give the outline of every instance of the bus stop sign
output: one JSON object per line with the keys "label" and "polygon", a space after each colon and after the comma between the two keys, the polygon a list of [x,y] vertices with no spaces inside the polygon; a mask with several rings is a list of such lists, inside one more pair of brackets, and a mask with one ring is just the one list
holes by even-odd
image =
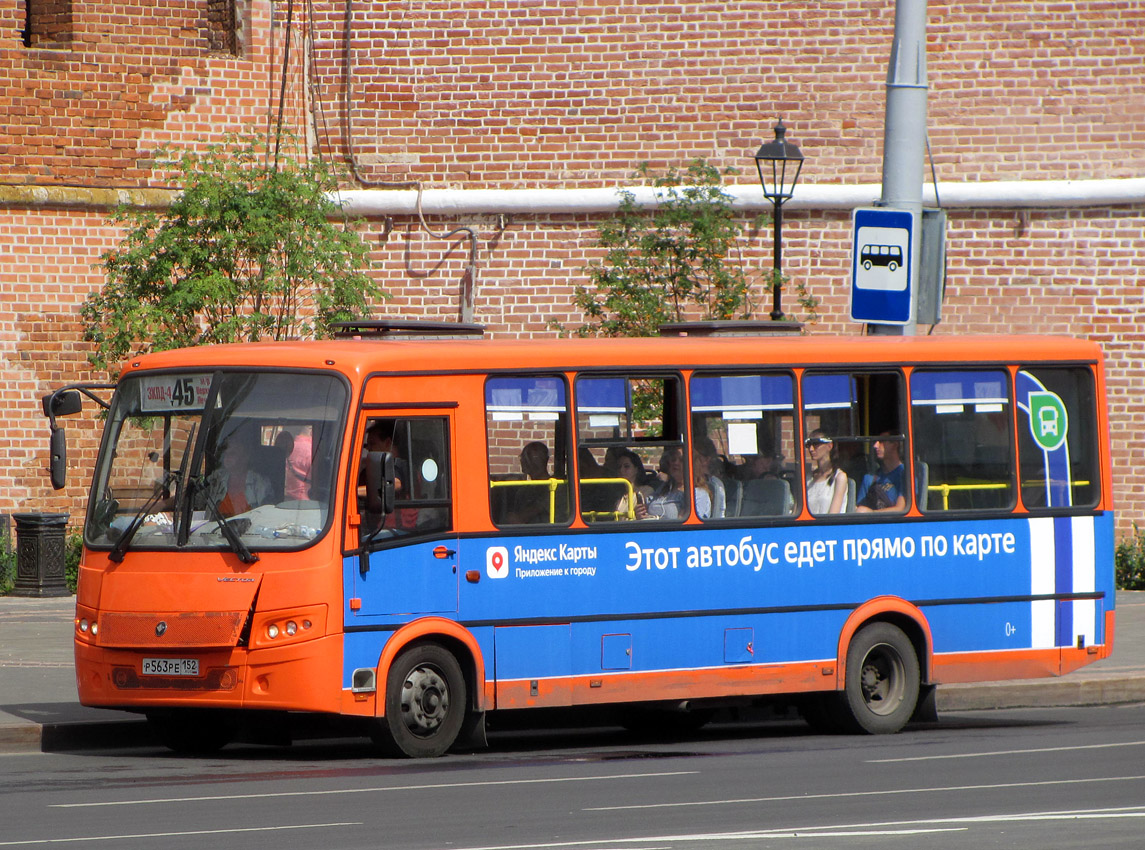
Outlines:
{"label": "bus stop sign", "polygon": [[853,210],[853,241],[851,302],[850,317],[853,321],[889,324],[907,324],[914,318],[916,290],[914,253],[917,224],[915,213],[907,210],[883,208]]}

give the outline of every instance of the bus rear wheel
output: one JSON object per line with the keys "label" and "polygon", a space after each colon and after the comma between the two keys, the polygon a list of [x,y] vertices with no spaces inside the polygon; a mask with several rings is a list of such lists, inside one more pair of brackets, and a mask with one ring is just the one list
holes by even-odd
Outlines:
{"label": "bus rear wheel", "polygon": [[848,648],[844,689],[841,695],[841,719],[849,731],[872,734],[892,734],[902,729],[912,716],[920,694],[920,667],[913,644],[902,630],[891,624],[879,622],[865,626],[855,634]]}
{"label": "bus rear wheel", "polygon": [[387,681],[384,718],[380,719],[375,740],[385,748],[410,758],[427,758],[441,756],[455,743],[465,718],[467,699],[465,680],[458,661],[451,652],[438,644],[420,644],[403,651],[393,663]]}

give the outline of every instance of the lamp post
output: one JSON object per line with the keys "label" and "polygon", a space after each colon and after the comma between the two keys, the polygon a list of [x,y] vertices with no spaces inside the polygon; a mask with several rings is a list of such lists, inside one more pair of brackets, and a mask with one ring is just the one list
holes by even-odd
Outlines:
{"label": "lamp post", "polygon": [[774,206],[773,227],[774,239],[773,262],[773,308],[770,316],[773,321],[784,320],[780,299],[782,275],[782,254],[781,239],[783,203],[791,198],[800,173],[804,158],[798,147],[785,139],[786,128],[780,118],[774,127],[775,139],[761,145],[755,155],[755,159],[764,195]]}

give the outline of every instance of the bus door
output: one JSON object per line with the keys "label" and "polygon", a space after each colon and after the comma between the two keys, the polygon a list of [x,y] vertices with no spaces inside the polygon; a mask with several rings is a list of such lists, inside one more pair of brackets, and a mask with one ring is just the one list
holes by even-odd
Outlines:
{"label": "bus door", "polygon": [[[364,449],[357,496],[358,528],[351,528],[351,541],[356,534],[359,547],[347,564],[358,617],[455,613],[458,606],[457,542],[452,507],[452,453],[453,410],[387,410],[368,413],[364,420]],[[371,480],[369,454],[387,453],[393,458],[393,489],[392,510],[386,511],[379,494],[379,482]]]}

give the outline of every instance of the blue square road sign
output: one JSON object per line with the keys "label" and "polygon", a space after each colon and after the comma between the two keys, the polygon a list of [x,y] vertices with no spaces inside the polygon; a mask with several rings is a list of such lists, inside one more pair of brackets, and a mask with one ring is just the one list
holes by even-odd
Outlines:
{"label": "blue square road sign", "polygon": [[889,324],[907,324],[914,318],[915,280],[916,273],[914,259],[915,235],[918,231],[915,213],[907,210],[883,208],[853,210],[853,241],[851,303],[850,317],[853,321]]}

